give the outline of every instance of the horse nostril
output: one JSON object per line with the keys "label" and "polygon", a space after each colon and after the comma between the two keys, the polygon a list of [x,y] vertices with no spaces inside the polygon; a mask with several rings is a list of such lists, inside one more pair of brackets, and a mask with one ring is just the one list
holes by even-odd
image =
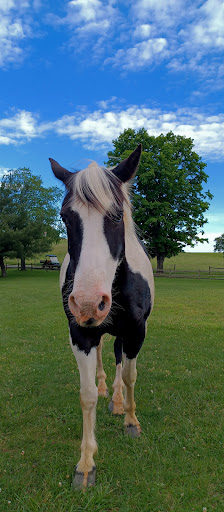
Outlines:
{"label": "horse nostril", "polygon": [[99,304],[98,307],[99,310],[102,311],[103,311],[104,307],[105,309],[105,303],[103,299]]}
{"label": "horse nostril", "polygon": [[94,324],[95,320],[94,318],[90,318],[84,323],[88,326],[89,326],[93,324]]}

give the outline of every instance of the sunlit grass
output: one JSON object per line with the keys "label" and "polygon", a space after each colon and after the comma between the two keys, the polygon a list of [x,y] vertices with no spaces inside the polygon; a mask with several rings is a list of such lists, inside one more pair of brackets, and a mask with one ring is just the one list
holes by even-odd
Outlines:
{"label": "sunlit grass", "polygon": [[[65,512],[97,511],[146,512],[202,512],[203,507],[220,512],[224,510],[223,481],[223,359],[224,352],[223,281],[166,280],[156,279],[156,298],[154,311],[149,321],[147,337],[138,359],[138,376],[135,393],[138,417],[142,426],[141,439],[129,439],[124,435],[123,418],[112,416],[108,410],[108,401],[100,398],[98,402],[96,434],[99,448],[96,458],[97,468],[97,486],[83,494],[72,491],[70,484],[73,469],[79,458],[82,422],[79,400],[79,377],[74,358],[69,347],[66,317],[63,313],[58,285],[58,273],[41,271],[23,273],[10,269],[7,278],[0,280],[0,311],[2,416],[1,501],[0,510],[32,512],[40,511]],[[115,368],[112,340],[108,335],[104,347],[104,360],[111,394]]]}

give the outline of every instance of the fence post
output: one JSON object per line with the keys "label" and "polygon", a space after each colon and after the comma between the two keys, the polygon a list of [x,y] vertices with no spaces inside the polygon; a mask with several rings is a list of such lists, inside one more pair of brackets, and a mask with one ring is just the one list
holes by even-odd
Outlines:
{"label": "fence post", "polygon": [[18,263],[18,272],[19,270],[19,261]]}
{"label": "fence post", "polygon": [[200,280],[200,269],[198,269],[198,277]]}
{"label": "fence post", "polygon": [[31,263],[31,271],[32,269],[32,261]]}
{"label": "fence post", "polygon": [[209,264],[209,275],[211,272],[211,266]]}

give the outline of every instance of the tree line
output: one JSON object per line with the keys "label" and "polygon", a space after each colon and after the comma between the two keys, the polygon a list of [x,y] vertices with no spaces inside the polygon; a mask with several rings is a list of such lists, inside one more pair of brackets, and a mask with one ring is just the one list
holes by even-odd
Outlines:
{"label": "tree line", "polygon": [[[192,247],[199,242],[203,243],[208,240],[204,238],[204,225],[208,222],[204,215],[208,209],[213,196],[209,190],[204,190],[208,177],[205,171],[206,164],[194,150],[193,139],[175,135],[171,132],[157,137],[149,135],[144,128],[137,131],[130,129],[124,130],[117,139],[112,141],[113,150],[109,151],[106,165],[114,166],[124,159],[141,143],[143,148],[141,160],[138,171],[133,183],[133,189],[131,199],[133,207],[133,216],[139,231],[139,235],[151,257],[157,257],[157,271],[163,270],[163,263],[165,258],[177,255],[187,245]],[[20,257],[23,270],[25,266],[25,259],[41,252],[49,251],[52,243],[58,242],[63,231],[62,225],[58,215],[62,192],[56,187],[44,188],[40,177],[32,175],[30,169],[22,168],[5,174],[0,185],[0,263],[3,275],[5,276],[4,257]],[[214,250],[224,251],[224,234],[215,240],[216,244]]]}
{"label": "tree line", "polygon": [[53,187],[45,188],[40,177],[34,176],[28,167],[10,171],[4,175],[0,184],[0,263],[2,277],[6,276],[6,270],[4,261],[6,257],[15,257],[21,259],[21,270],[25,270],[25,259],[41,252],[48,251],[52,244],[59,242],[63,227],[59,215],[59,205],[61,200],[62,194],[61,190],[57,187]]}

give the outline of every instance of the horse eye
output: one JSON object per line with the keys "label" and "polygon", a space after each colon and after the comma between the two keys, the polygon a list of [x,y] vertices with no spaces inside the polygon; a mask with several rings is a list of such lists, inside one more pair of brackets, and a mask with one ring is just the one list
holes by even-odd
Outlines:
{"label": "horse eye", "polygon": [[112,219],[115,224],[119,224],[121,221],[123,217],[123,212],[121,211],[116,214],[112,216]]}
{"label": "horse eye", "polygon": [[123,211],[122,211],[120,212],[119,212],[116,218],[116,221],[119,222],[123,219]]}
{"label": "horse eye", "polygon": [[61,215],[62,220],[66,226],[68,225],[68,221],[67,221],[66,217],[62,216]]}

